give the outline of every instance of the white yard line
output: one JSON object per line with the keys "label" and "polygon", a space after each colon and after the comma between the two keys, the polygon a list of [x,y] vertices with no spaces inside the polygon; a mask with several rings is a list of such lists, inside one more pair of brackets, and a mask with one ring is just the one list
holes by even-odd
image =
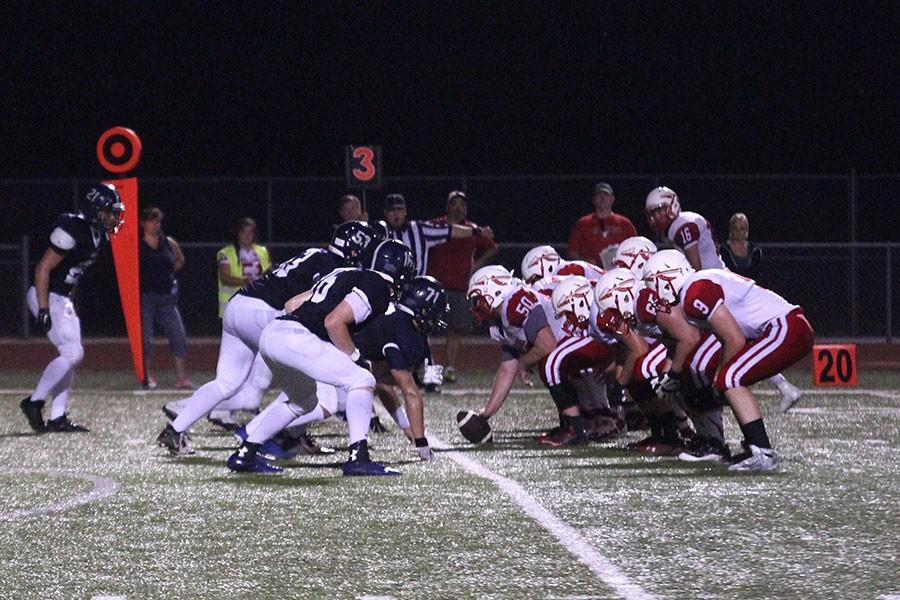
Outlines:
{"label": "white yard line", "polygon": [[[623,598],[627,600],[649,600],[655,597],[628,579],[624,573],[602,554],[591,546],[573,527],[565,523],[544,507],[517,482],[496,473],[479,463],[455,451],[449,451],[441,454],[451,459],[471,473],[491,481],[512,499],[529,516],[560,541],[565,548],[586,565],[607,585]],[[450,446],[435,436],[429,435],[431,445],[438,449],[449,450]]]}
{"label": "white yard line", "polygon": [[[810,388],[801,390],[803,395],[814,396],[846,396],[864,394],[880,398],[892,400],[900,400],[900,391],[891,391],[882,389],[866,388]],[[190,396],[190,390],[164,389],[148,390],[136,389],[116,390],[88,389],[73,389],[76,394],[92,395],[129,395],[137,397],[148,396],[165,396],[180,395],[186,397]],[[441,394],[445,396],[486,395],[490,393],[490,388],[466,388],[444,387]],[[514,388],[509,394],[516,395],[548,395],[547,390],[542,387],[535,388]],[[32,392],[34,388],[6,388],[0,390],[0,395],[26,396]],[[778,394],[778,390],[770,389],[753,389],[754,394],[765,396],[773,396]]]}
{"label": "white yard line", "polygon": [[39,515],[56,513],[74,508],[87,503],[95,502],[114,495],[120,488],[119,484],[113,480],[88,473],[54,470],[47,471],[16,469],[2,469],[0,475],[17,475],[26,474],[79,479],[92,482],[94,486],[90,492],[76,496],[65,501],[49,505],[0,513],[0,521],[8,521],[21,519]]}

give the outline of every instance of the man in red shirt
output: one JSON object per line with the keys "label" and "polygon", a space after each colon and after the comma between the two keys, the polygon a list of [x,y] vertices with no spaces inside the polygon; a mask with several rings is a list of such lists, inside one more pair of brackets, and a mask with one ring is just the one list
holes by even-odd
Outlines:
{"label": "man in red shirt", "polygon": [[[456,380],[456,367],[464,335],[472,332],[472,319],[466,299],[469,278],[472,273],[490,261],[499,251],[492,238],[483,236],[474,237],[456,238],[432,248],[428,259],[428,274],[434,277],[443,284],[447,291],[450,310],[448,321],[446,356],[446,363],[443,375],[444,382],[451,383]],[[455,224],[476,227],[475,223],[467,220],[467,198],[463,191],[452,191],[447,198],[446,215],[429,221],[435,225]]]}
{"label": "man in red shirt", "polygon": [[595,185],[593,199],[594,211],[578,219],[571,232],[568,244],[569,258],[573,260],[585,260],[605,268],[611,268],[618,244],[630,237],[637,235],[636,229],[630,220],[625,216],[612,212],[612,206],[615,201],[613,189],[608,183],[602,182]]}

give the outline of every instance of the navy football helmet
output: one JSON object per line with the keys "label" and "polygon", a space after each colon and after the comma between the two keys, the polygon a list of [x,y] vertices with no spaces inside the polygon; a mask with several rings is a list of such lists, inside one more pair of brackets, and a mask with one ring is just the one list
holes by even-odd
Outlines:
{"label": "navy football helmet", "polygon": [[400,310],[410,314],[425,334],[439,333],[447,328],[446,318],[449,308],[446,291],[442,284],[430,276],[419,276],[412,279],[405,287],[401,293],[398,302]]}
{"label": "navy football helmet", "polygon": [[363,267],[385,274],[391,278],[397,291],[416,274],[416,262],[411,249],[400,241],[391,239],[382,241],[369,247],[371,251],[367,252]]}
{"label": "navy football helmet", "polygon": [[[123,215],[125,207],[114,187],[103,183],[91,185],[81,198],[79,208],[82,214],[94,227],[104,229],[113,234],[119,231],[124,222]],[[111,222],[106,219],[110,216],[115,217],[115,221]]]}
{"label": "navy football helmet", "polygon": [[366,249],[380,239],[378,232],[366,222],[360,221],[347,221],[337,227],[333,235],[332,241],[328,248],[332,252],[343,258],[346,267],[357,267],[362,265],[362,260]]}

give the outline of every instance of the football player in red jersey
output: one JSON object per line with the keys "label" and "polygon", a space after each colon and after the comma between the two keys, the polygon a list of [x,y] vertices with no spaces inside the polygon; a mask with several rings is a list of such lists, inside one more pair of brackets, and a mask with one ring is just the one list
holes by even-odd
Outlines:
{"label": "football player in red jersey", "polygon": [[[563,321],[556,317],[549,296],[531,290],[504,268],[499,266],[488,266],[477,271],[470,280],[467,296],[474,316],[481,321],[489,321],[491,338],[501,344],[503,353],[486,406],[479,413],[487,419],[497,412],[505,401],[517,376],[528,385],[532,385],[527,369],[535,365],[542,365],[542,379],[546,380],[548,365],[558,367],[554,370],[561,379],[568,370],[547,358],[557,349],[560,340],[568,336],[562,329]],[[583,444],[587,442],[576,394],[564,384],[556,385],[552,376],[547,384],[560,415],[561,425],[550,433],[543,442],[553,446]]]}
{"label": "football player in red jersey", "polygon": [[780,372],[798,361],[810,352],[814,339],[814,332],[799,306],[793,305],[779,295],[727,270],[713,269],[694,272],[685,264],[677,268],[656,269],[650,261],[647,266],[644,282],[664,300],[679,304],[681,313],[692,325],[712,331],[723,345],[720,363],[715,373],[714,385],[727,399],[741,428],[747,450],[731,465],[730,470],[747,471],[767,471],[777,469],[780,461],[769,440],[758,403],[748,386]]}
{"label": "football player in red jersey", "polygon": [[[695,343],[696,330],[686,324],[681,328],[673,327],[675,334],[671,335],[656,322],[657,310],[640,288],[640,283],[629,269],[617,268],[609,271],[596,285],[596,316],[592,318],[592,326],[624,340],[626,336],[634,336],[641,340],[641,344],[633,343],[627,347],[624,362],[625,371],[621,380],[649,422],[651,431],[649,436],[628,446],[633,449],[652,454],[671,455],[680,452],[686,440],[694,436],[682,406],[683,398],[678,389],[663,393],[659,389],[665,374],[672,370],[672,364],[683,359],[684,350]],[[645,318],[637,319],[639,313]]]}
{"label": "football player in red jersey", "polygon": [[[645,209],[650,227],[672,241],[685,254],[691,267],[696,271],[703,269],[726,269],[714,239],[713,231],[707,219],[695,212],[682,211],[677,194],[672,189],[663,186],[651,190],[646,199]],[[800,400],[801,394],[798,388],[792,384],[780,373],[774,373],[768,381],[777,388],[782,399],[780,409],[785,413]]]}

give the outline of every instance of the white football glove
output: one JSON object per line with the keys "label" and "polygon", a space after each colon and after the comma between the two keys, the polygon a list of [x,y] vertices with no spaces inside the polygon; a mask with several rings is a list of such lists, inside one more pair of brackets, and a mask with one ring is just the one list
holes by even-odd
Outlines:
{"label": "white football glove", "polygon": [[441,365],[431,364],[426,364],[424,370],[422,383],[425,385],[432,385],[441,386],[443,382],[443,371],[444,367]]}
{"label": "white football glove", "polygon": [[651,380],[651,386],[656,396],[661,399],[672,401],[680,401],[683,395],[681,389],[681,374],[676,374],[670,371]]}
{"label": "white football glove", "polygon": [[428,461],[433,459],[433,454],[432,450],[430,446],[420,447],[416,448],[419,458],[423,461]]}

